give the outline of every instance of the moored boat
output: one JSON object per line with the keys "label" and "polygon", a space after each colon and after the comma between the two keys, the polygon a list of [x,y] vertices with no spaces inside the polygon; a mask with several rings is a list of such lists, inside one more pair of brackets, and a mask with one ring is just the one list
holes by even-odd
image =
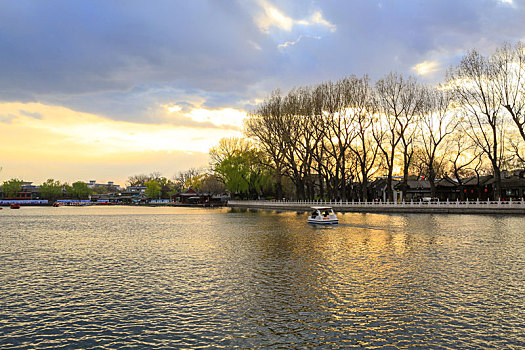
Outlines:
{"label": "moored boat", "polygon": [[338,219],[336,215],[331,207],[312,207],[313,211],[308,218],[308,223],[315,224],[338,224]]}
{"label": "moored boat", "polygon": [[20,204],[11,204],[10,207],[12,209],[20,209]]}

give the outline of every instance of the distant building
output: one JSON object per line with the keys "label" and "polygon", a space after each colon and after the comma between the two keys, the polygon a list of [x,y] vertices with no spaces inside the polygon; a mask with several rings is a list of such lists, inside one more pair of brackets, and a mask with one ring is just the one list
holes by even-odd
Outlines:
{"label": "distant building", "polygon": [[148,200],[145,193],[146,187],[144,186],[128,186],[125,191],[121,191],[118,195],[118,197],[114,199],[118,203],[127,204],[131,204],[144,203]]}
{"label": "distant building", "polygon": [[520,200],[525,197],[525,170],[516,170],[512,172],[506,171],[502,173],[502,197],[506,200]]}
{"label": "distant building", "polygon": [[108,181],[108,182],[104,184],[96,183],[96,180],[91,180],[87,183],[86,183],[88,187],[95,191],[99,188],[103,188],[104,192],[111,193],[117,192],[121,190],[123,189],[118,185],[113,183],[115,182],[111,181]]}
{"label": "distant building", "polygon": [[20,190],[14,198],[6,198],[6,197],[0,187],[0,199],[4,199],[27,200],[33,200],[40,199],[40,195],[39,186],[33,185],[32,182],[24,182],[21,184],[21,188]]}
{"label": "distant building", "polygon": [[229,198],[225,196],[219,196],[213,195],[206,193],[201,193],[189,187],[186,191],[177,193],[173,197],[175,204],[186,205],[211,206],[222,206],[227,205]]}
{"label": "distant building", "polygon": [[429,180],[408,180],[406,184],[406,189],[404,194],[403,191],[403,182],[398,182],[393,188],[400,193],[399,199],[404,201],[419,200],[423,198],[430,197],[431,195],[431,186]]}
{"label": "distant building", "polygon": [[196,204],[201,203],[201,195],[198,194],[194,189],[190,188],[183,192],[179,192],[174,195],[174,202],[180,204]]}
{"label": "distant building", "polygon": [[[371,194],[370,200],[377,200],[386,201],[388,200],[387,185],[388,184],[387,177],[377,177],[374,181],[369,184],[369,194]],[[393,192],[393,198],[397,198],[400,192],[394,189],[401,181],[401,177],[393,177],[391,185]]]}
{"label": "distant building", "polygon": [[453,201],[460,199],[460,191],[458,181],[447,176],[446,176],[441,179],[436,179],[435,186],[436,192],[436,196],[439,200],[444,201],[448,200]]}
{"label": "distant building", "polygon": [[494,199],[496,198],[491,198],[493,193],[493,185],[494,181],[492,175],[484,175],[480,176],[473,176],[462,180],[463,184],[462,188],[464,200],[480,200],[485,201],[488,199]]}

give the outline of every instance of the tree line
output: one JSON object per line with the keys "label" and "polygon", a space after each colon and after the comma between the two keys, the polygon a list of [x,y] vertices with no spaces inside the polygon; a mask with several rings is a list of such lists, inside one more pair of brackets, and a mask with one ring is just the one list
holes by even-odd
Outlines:
{"label": "tree line", "polygon": [[[43,199],[55,199],[66,198],[79,199],[86,198],[94,192],[86,183],[79,181],[75,182],[70,185],[53,179],[49,179],[39,186],[39,191]],[[14,178],[3,182],[1,188],[5,198],[15,198],[22,189],[24,181],[19,179]]]}
{"label": "tree line", "polygon": [[436,86],[429,86],[397,73],[391,73],[373,83],[367,75],[360,77],[352,75],[334,82],[328,81],[312,86],[297,87],[283,95],[278,89],[269,96],[249,115],[244,126],[245,139],[224,140],[210,151],[215,172],[231,192],[250,197],[268,195],[280,198],[286,195],[301,199],[355,199],[368,200],[367,188],[371,177],[384,176],[387,180],[388,199],[393,200],[392,180],[395,175],[402,177],[401,189],[406,189],[410,176],[427,179],[435,196],[435,179],[447,176],[454,177],[460,183],[467,176],[483,173],[494,175],[494,198],[501,197],[501,170],[523,167],[525,159],[525,44],[519,43],[515,45],[504,44],[491,55],[485,56],[475,50],[469,51],[457,65],[449,69],[443,82]]}
{"label": "tree line", "polygon": [[[198,191],[214,194],[221,194],[225,192],[225,186],[213,173],[204,169],[198,169],[192,168],[187,170],[178,172],[172,179],[167,178],[163,176],[159,172],[155,172],[148,174],[140,174],[129,176],[127,180],[127,185],[134,187],[142,187],[148,199],[172,198],[174,194],[192,188]],[[92,195],[115,193],[119,190],[116,185],[108,185],[104,184],[91,187],[86,183],[82,181],[77,181],[69,185],[68,183],[53,179],[48,179],[40,185],[38,191],[42,199],[54,200],[61,199],[85,199]],[[19,192],[21,192],[24,181],[19,179],[14,178],[5,181],[0,185],[5,198],[16,198]]]}

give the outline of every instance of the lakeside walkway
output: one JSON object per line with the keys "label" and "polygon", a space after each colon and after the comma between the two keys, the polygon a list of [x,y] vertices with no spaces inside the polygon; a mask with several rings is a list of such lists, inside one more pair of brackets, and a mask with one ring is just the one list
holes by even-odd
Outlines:
{"label": "lakeside walkway", "polygon": [[343,201],[291,201],[245,200],[229,200],[228,206],[234,208],[259,209],[286,211],[309,211],[312,206],[329,206],[338,212],[393,213],[426,213],[481,214],[512,214],[525,215],[525,199],[520,201],[483,201],[425,202],[421,201],[417,202],[357,202],[353,201],[349,202]]}

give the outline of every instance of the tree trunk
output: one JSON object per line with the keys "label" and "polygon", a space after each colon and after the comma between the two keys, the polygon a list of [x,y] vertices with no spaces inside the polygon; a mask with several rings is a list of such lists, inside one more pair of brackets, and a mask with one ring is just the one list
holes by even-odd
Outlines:
{"label": "tree trunk", "polygon": [[387,200],[390,202],[394,201],[393,200],[393,192],[392,183],[393,171],[392,167],[389,167],[389,170],[387,178],[387,185],[386,189],[387,193]]}
{"label": "tree trunk", "polygon": [[276,170],[276,182],[275,186],[276,198],[277,199],[279,200],[283,198],[282,178],[282,175],[280,169]]}
{"label": "tree trunk", "polygon": [[428,179],[430,183],[431,197],[436,197],[436,192],[435,181],[436,175],[433,167],[431,166],[429,170],[429,177]]}
{"label": "tree trunk", "polygon": [[498,166],[494,163],[493,162],[494,182],[494,194],[495,198],[493,199],[497,200],[501,199],[502,194],[501,189],[501,172]]}
{"label": "tree trunk", "polygon": [[[362,182],[362,200],[363,202],[367,202],[368,200],[368,192],[367,194],[368,188],[368,181],[366,177],[367,176],[364,176]],[[365,175],[364,172],[363,175]]]}
{"label": "tree trunk", "polygon": [[296,198],[299,200],[304,200],[305,198],[305,188],[303,179],[297,179],[295,184],[296,186]]}

